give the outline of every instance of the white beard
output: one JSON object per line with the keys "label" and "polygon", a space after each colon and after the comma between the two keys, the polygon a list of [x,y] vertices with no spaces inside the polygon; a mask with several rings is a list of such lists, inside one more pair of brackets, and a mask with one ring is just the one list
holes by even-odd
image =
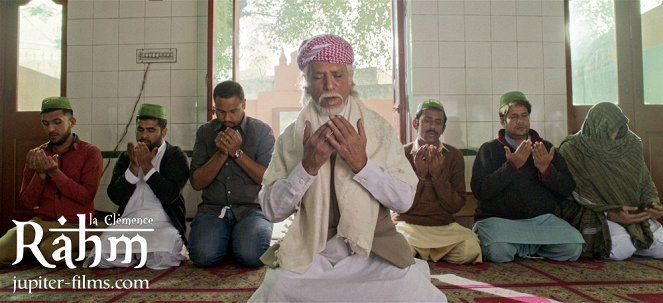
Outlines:
{"label": "white beard", "polygon": [[347,105],[349,97],[344,100],[342,105],[337,107],[331,108],[326,108],[321,106],[319,100],[325,98],[327,97],[331,97],[335,96],[341,98],[340,94],[336,93],[326,93],[321,95],[318,100],[313,100],[308,94],[308,102],[313,102],[314,107],[319,115],[323,117],[331,117],[338,114],[342,113]]}

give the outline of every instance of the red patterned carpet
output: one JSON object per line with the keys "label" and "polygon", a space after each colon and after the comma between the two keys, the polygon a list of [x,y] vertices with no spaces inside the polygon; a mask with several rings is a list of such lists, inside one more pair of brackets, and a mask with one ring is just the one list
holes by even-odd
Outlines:
{"label": "red patterned carpet", "polygon": [[[430,263],[433,281],[447,296],[450,302],[475,302],[479,303],[512,302],[663,302],[663,260],[634,258],[623,262],[610,262],[587,260],[572,263],[533,259],[520,259],[513,263],[503,264],[486,263],[477,265],[457,266],[442,262]],[[145,269],[70,269],[66,268],[46,269],[35,263],[0,269],[0,301],[94,302],[245,302],[261,282],[265,269],[246,269],[229,262],[216,267],[207,269],[198,268],[189,263],[177,268],[161,271]],[[111,289],[117,283],[126,289]],[[30,292],[26,289],[31,285],[25,283],[33,283]],[[14,292],[15,285],[20,288]]]}

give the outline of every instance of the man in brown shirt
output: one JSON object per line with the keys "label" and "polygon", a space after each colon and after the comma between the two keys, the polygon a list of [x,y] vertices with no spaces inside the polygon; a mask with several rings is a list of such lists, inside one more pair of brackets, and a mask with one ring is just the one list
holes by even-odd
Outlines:
{"label": "man in brown shirt", "polygon": [[405,153],[416,173],[419,179],[412,207],[406,213],[394,213],[393,218],[397,223],[397,230],[405,236],[411,248],[413,255],[418,254],[422,259],[436,261],[443,259],[451,263],[461,264],[481,262],[482,257],[478,238],[471,230],[456,223],[453,214],[459,211],[465,204],[464,193],[466,189],[464,173],[464,161],[461,152],[452,146],[441,142],[440,137],[445,129],[447,117],[441,102],[436,99],[428,99],[421,103],[412,122],[413,127],[417,130],[418,136],[416,140],[404,146]]}

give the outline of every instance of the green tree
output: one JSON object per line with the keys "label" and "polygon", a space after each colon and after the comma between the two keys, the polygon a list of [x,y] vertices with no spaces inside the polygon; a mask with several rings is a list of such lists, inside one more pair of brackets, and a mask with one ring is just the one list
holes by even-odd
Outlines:
{"label": "green tree", "polygon": [[243,2],[247,6],[242,9],[243,17],[253,15],[271,20],[261,27],[261,32],[265,33],[268,44],[274,52],[278,52],[284,44],[297,45],[303,40],[317,33],[329,33],[341,36],[348,40],[353,46],[355,53],[357,67],[363,67],[374,66],[390,72],[392,63],[391,56],[384,56],[392,52],[392,35],[391,0],[254,0]]}

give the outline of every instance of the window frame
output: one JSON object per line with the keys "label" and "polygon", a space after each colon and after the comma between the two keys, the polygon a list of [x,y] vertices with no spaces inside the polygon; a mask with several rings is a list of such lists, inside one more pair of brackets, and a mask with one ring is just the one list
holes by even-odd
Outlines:
{"label": "window frame", "polygon": [[[397,124],[399,137],[402,143],[406,143],[409,139],[408,132],[409,121],[408,121],[408,101],[406,87],[407,53],[407,49],[403,41],[405,41],[405,0],[392,0],[392,32],[394,36],[392,71],[392,79],[394,84],[393,93],[393,112],[398,115]],[[215,15],[214,17],[214,2],[223,0],[208,0],[207,61],[207,74],[206,78],[207,94],[207,120],[212,119],[213,113],[212,107],[214,102],[212,93],[214,84],[214,30]],[[233,60],[232,78],[236,80],[237,76],[238,57],[239,42],[237,38],[239,34],[239,4],[240,0],[228,0],[233,2],[233,35],[232,39],[233,51]]]}

